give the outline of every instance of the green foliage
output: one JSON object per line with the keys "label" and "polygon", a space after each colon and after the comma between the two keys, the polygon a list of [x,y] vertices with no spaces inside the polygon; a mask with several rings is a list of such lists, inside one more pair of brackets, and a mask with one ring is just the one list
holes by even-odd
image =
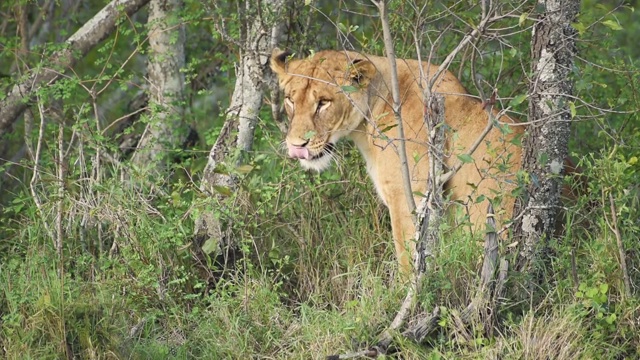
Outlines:
{"label": "green foliage", "polygon": [[[398,276],[387,215],[366,175],[362,159],[350,143],[337,144],[335,169],[321,174],[305,172],[285,155],[280,146],[283,136],[265,105],[260,114],[253,152],[238,155],[241,164],[220,164],[218,170],[238,178],[239,189],[216,188],[225,198],[219,204],[197,186],[209,150],[219,135],[233,87],[238,48],[231,40],[242,38],[241,20],[257,15],[255,10],[239,14],[235,2],[186,2],[184,11],[172,20],[185,22],[188,36],[185,76],[188,89],[186,119],[200,132],[200,143],[183,152],[166,177],[153,178],[132,168],[118,140],[142,133],[146,117],[138,121],[130,104],[148,90],[143,57],[148,53],[145,13],[121,21],[119,29],[79,62],[62,80],[39,90],[28,117],[15,124],[13,133],[2,138],[0,170],[0,346],[4,359],[83,358],[181,359],[320,358],[332,353],[353,351],[372,344],[392,319],[406,291]],[[482,257],[480,236],[470,234],[464,207],[458,205],[440,229],[443,237],[419,298],[423,311],[441,305],[442,314],[437,331],[422,346],[398,339],[398,357],[433,359],[519,358],[524,359],[637,358],[640,350],[637,289],[632,286],[632,298],[626,296],[614,227],[618,229],[627,259],[631,284],[640,284],[639,162],[640,124],[638,120],[637,13],[586,0],[575,27],[581,35],[580,58],[574,68],[576,99],[569,104],[574,126],[572,148],[582,170],[582,179],[566,181],[580,193],[576,201],[566,205],[565,233],[548,244],[549,259],[540,289],[525,289],[529,296],[523,303],[504,302],[494,316],[499,324],[491,334],[480,324],[462,326],[455,320],[472,296]],[[494,29],[506,29],[502,37],[484,37],[457,57],[451,68],[473,94],[499,92],[496,107],[508,107],[524,120],[527,109],[530,29],[535,20],[535,5],[527,2],[514,17],[502,19]],[[324,1],[300,2],[286,10],[288,34],[282,45],[301,54],[310,49],[351,47],[383,55],[379,20],[374,6]],[[406,1],[390,1],[392,29],[398,57],[416,58],[415,32],[421,33],[420,56],[438,64],[479,21],[480,5],[467,2],[422,2],[423,8]],[[0,32],[0,62],[2,70],[0,101],[23,76],[25,68],[50,67],[47,56],[64,46],[60,42],[97,11],[100,4],[87,4],[66,15],[60,7],[51,15],[55,31],[39,34],[29,54],[20,54],[21,39],[16,18],[9,16]],[[214,256],[218,239],[212,239],[201,264],[192,237],[194,223],[202,211],[209,211],[229,225],[229,232],[241,242],[237,271],[211,280],[201,273],[220,271]],[[41,143],[38,163],[32,154],[14,164],[4,161],[24,145],[33,153]],[[37,19],[35,3],[10,1],[0,5],[3,14],[13,14],[18,5],[34,6],[28,20]],[[59,160],[57,138],[62,128],[64,159]],[[521,172],[518,179],[523,185],[536,180]],[[216,27],[224,22],[228,37],[222,37]],[[136,123],[120,132],[119,125],[130,121]],[[488,199],[479,195],[471,200],[481,204]],[[514,244],[500,243],[506,253]],[[510,285],[520,281],[513,273]]]}

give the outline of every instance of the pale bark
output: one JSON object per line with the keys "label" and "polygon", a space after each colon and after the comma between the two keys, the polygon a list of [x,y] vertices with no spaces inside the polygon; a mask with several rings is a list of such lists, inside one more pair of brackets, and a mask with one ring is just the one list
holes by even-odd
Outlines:
{"label": "pale bark", "polygon": [[401,115],[401,107],[402,105],[400,88],[397,71],[396,58],[393,43],[393,39],[389,24],[388,15],[387,0],[376,1],[371,1],[377,6],[380,14],[383,33],[385,52],[389,62],[389,66],[391,73],[391,88],[393,103],[393,110],[398,132],[398,137],[402,140],[398,142],[397,150],[401,164],[401,174],[405,196],[408,204],[410,213],[414,213],[416,206],[411,186],[411,181],[404,137],[404,130]]}
{"label": "pale bark", "polygon": [[[239,51],[239,62],[236,66],[236,80],[234,90],[222,130],[210,152],[203,176],[201,186],[202,191],[223,201],[224,195],[236,191],[236,181],[232,174],[226,171],[219,171],[220,167],[235,168],[242,159],[242,154],[252,149],[255,127],[266,87],[265,78],[275,82],[275,77],[269,76],[268,63],[269,56],[283,30],[283,24],[279,19],[279,15],[284,8],[286,0],[265,0],[260,2],[246,1],[244,11],[243,37]],[[235,247],[235,240],[231,238],[224,223],[211,212],[205,212],[196,220],[195,235],[197,244],[216,251]],[[247,14],[258,15],[250,18]],[[239,151],[240,157],[235,157]],[[222,34],[225,38],[229,34]],[[257,12],[259,6],[263,7]]]}
{"label": "pale bark", "polygon": [[140,167],[146,167],[158,173],[162,173],[163,161],[171,151],[180,147],[186,138],[187,132],[184,122],[184,107],[182,102],[184,98],[184,75],[181,70],[185,67],[185,30],[178,13],[183,9],[183,0],[151,0],[149,8],[149,36],[150,54],[148,62],[149,87],[150,119],[132,159],[133,163]]}
{"label": "pale bark", "polygon": [[28,106],[30,101],[36,90],[42,86],[49,85],[61,78],[65,71],[76,64],[78,60],[84,56],[96,45],[112,33],[115,29],[118,21],[123,16],[131,16],[150,0],[114,0],[106,6],[69,38],[65,42],[66,47],[54,53],[49,60],[49,65],[35,68],[27,75],[25,80],[14,86],[5,99],[0,102],[0,138],[4,135],[16,120]]}
{"label": "pale bark", "polygon": [[576,50],[575,41],[576,32],[571,25],[574,21],[581,3],[576,0],[539,0],[539,4],[543,10],[542,18],[535,27],[532,40],[533,70],[534,75],[529,89],[530,103],[529,112],[531,124],[524,142],[523,167],[529,174],[531,181],[528,187],[528,198],[523,200],[514,213],[524,212],[520,223],[515,228],[515,232],[520,241],[521,250],[517,268],[521,270],[529,268],[542,241],[550,237],[555,229],[555,219],[558,212],[564,161],[567,155],[567,146],[570,133],[570,120],[569,97],[572,93],[573,81],[570,77]]}

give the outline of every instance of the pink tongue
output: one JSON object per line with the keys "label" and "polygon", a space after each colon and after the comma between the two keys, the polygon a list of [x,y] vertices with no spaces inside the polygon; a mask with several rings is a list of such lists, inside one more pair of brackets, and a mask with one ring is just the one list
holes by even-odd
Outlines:
{"label": "pink tongue", "polygon": [[309,157],[309,152],[307,148],[306,147],[302,147],[290,145],[288,147],[288,153],[291,158],[308,159]]}

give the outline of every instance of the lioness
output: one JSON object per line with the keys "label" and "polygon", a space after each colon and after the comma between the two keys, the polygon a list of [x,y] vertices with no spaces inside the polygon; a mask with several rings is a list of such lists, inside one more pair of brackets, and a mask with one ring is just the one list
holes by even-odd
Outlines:
{"label": "lioness", "polygon": [[[365,159],[367,170],[381,199],[389,209],[396,253],[401,271],[406,274],[411,272],[411,261],[415,246],[413,239],[415,228],[405,195],[396,143],[400,141],[392,108],[391,75],[387,58],[346,51],[321,51],[305,59],[290,59],[290,54],[276,49],[271,56],[271,68],[277,75],[285,96],[284,104],[290,123],[286,141],[289,156],[298,159],[304,168],[321,171],[330,166],[335,142],[344,137],[353,140]],[[484,197],[499,200],[493,205],[502,210],[497,219],[510,219],[513,207],[513,199],[509,194],[515,183],[515,172],[521,166],[521,149],[513,143],[523,131],[521,126],[494,127],[474,153],[471,162],[465,156],[466,163],[445,186],[451,199],[459,203],[476,229],[484,229],[487,203],[478,201]],[[397,68],[402,104],[401,111],[412,190],[422,194],[426,189],[428,134],[424,121],[423,91],[419,85],[421,63],[415,60],[397,59]],[[447,132],[445,166],[452,167],[461,161],[456,155],[465,154],[487,125],[488,114],[480,101],[470,96],[455,76],[446,70],[438,79],[434,91],[445,96],[445,117]],[[423,61],[423,75],[436,74],[437,67]],[[499,120],[503,123],[513,123],[509,117],[503,115]],[[417,194],[415,199],[418,204],[421,199]]]}

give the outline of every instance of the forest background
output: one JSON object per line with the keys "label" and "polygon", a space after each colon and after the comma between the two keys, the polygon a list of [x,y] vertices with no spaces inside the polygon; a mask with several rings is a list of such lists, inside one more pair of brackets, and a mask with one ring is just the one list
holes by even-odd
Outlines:
{"label": "forest background", "polygon": [[[321,49],[351,49],[384,56],[383,31],[377,7],[368,1],[276,0],[250,1],[133,0],[103,1],[8,0],[0,4],[0,349],[4,358],[262,359],[321,358],[331,354],[348,353],[373,345],[394,316],[407,290],[398,276],[386,211],[373,190],[357,150],[348,142],[338,144],[339,160],[332,170],[319,174],[304,171],[286,156],[282,143],[287,126],[267,60],[274,45],[294,51],[300,57]],[[546,241],[533,274],[510,274],[505,294],[496,300],[492,322],[460,322],[460,311],[472,300],[483,253],[482,244],[465,232],[464,217],[440,226],[441,238],[418,298],[419,308],[429,313],[436,305],[440,310],[436,329],[420,343],[398,336],[392,349],[399,358],[448,359],[630,359],[640,357],[640,208],[639,46],[640,21],[633,2],[583,0],[573,27],[577,34],[577,53],[571,73],[573,93],[567,101],[571,119],[570,154],[582,172],[579,198],[563,205],[565,232]],[[534,1],[504,1],[489,7],[503,17],[460,51],[449,67],[473,94],[486,100],[494,92],[496,106],[525,122],[528,115],[532,57],[532,29],[544,9]],[[438,65],[476,27],[489,1],[390,1],[389,19],[397,58],[427,58]],[[509,259],[518,243],[501,241],[500,252]]]}

